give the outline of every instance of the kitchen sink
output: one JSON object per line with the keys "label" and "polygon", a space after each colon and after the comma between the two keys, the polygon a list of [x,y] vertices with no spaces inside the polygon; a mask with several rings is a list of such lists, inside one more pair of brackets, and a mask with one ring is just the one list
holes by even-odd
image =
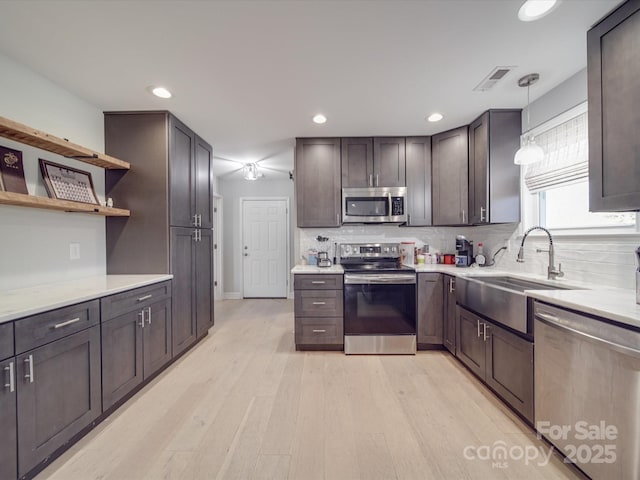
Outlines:
{"label": "kitchen sink", "polygon": [[561,290],[572,289],[569,287],[552,285],[545,283],[513,277],[507,275],[485,276],[470,276],[459,276],[456,282],[456,300],[458,304],[489,319],[525,334],[532,335],[532,325],[528,318],[528,308],[529,302],[525,292],[529,290]]}
{"label": "kitchen sink", "polygon": [[517,278],[509,276],[479,276],[475,277],[465,277],[468,278],[472,278],[477,281],[486,283],[490,285],[519,292],[523,292],[527,290],[563,290],[570,289],[569,287],[563,286],[550,285],[545,283]]}

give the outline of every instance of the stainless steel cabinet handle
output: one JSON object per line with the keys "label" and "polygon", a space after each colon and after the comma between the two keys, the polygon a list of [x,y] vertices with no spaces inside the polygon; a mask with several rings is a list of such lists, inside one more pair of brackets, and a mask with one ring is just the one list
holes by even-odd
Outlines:
{"label": "stainless steel cabinet handle", "polygon": [[324,333],[327,331],[324,329],[313,329],[312,332],[315,333]]}
{"label": "stainless steel cabinet handle", "polygon": [[368,182],[370,187],[374,186],[373,185],[373,174],[370,174],[369,177],[369,182]]}
{"label": "stainless steel cabinet handle", "polygon": [[4,370],[9,372],[9,383],[4,384],[4,388],[9,388],[10,393],[15,391],[15,382],[14,367],[14,363],[15,362],[11,361],[8,366],[5,367]]}
{"label": "stainless steel cabinet handle", "polygon": [[200,227],[202,226],[202,216],[201,214],[197,214],[197,226]]}
{"label": "stainless steel cabinet handle", "polygon": [[480,222],[482,222],[486,221],[485,212],[486,214],[486,208],[481,206],[480,209]]}
{"label": "stainless steel cabinet handle", "polygon": [[337,213],[337,225],[340,225],[341,224],[340,219],[340,213]]}
{"label": "stainless steel cabinet handle", "polygon": [[151,325],[152,319],[151,307],[147,307],[147,321],[148,325]]}
{"label": "stainless steel cabinet handle", "polygon": [[138,298],[137,301],[137,302],[141,302],[149,299],[153,297],[153,294],[149,294]]}
{"label": "stainless steel cabinet handle", "polygon": [[376,185],[374,186],[378,187],[379,185],[379,174],[376,174]]}
{"label": "stainless steel cabinet handle", "polygon": [[466,212],[463,208],[462,213],[462,222],[463,224],[466,223]]}
{"label": "stainless steel cabinet handle", "polygon": [[55,329],[63,328],[64,327],[78,322],[81,320],[78,316],[77,318],[71,319],[60,323],[53,326],[52,328]]}
{"label": "stainless steel cabinet handle", "polygon": [[316,305],[326,305],[326,302],[314,302],[311,304]]}
{"label": "stainless steel cabinet handle", "polygon": [[454,282],[453,278],[450,278],[449,281],[449,293],[451,293],[455,292],[454,283]]}
{"label": "stainless steel cabinet handle", "polygon": [[477,319],[477,337],[480,337],[481,336],[480,325],[481,323],[479,319]]}
{"label": "stainless steel cabinet handle", "polygon": [[139,319],[140,317],[140,322],[137,324],[143,329],[144,329],[145,321],[145,311],[143,308],[138,314]]}
{"label": "stainless steel cabinet handle", "polygon": [[323,281],[313,281],[310,283],[315,284],[324,284],[327,282]]}
{"label": "stainless steel cabinet handle", "polygon": [[487,332],[488,331],[490,327],[485,323],[483,323],[483,340],[486,341],[488,337]]}
{"label": "stainless steel cabinet handle", "polygon": [[26,374],[25,373],[24,378],[29,380],[29,384],[34,382],[34,374],[33,355],[31,354],[26,358],[24,359],[24,363],[29,365],[28,366],[28,370]]}
{"label": "stainless steel cabinet handle", "polygon": [[197,221],[197,214],[194,214],[193,217],[193,226],[198,226]]}

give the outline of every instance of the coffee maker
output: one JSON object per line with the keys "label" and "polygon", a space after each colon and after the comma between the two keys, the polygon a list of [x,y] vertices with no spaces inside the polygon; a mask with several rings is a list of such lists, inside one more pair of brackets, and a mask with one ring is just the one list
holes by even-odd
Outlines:
{"label": "coffee maker", "polygon": [[462,235],[458,235],[456,238],[456,250],[455,261],[456,267],[469,267],[473,262],[473,243],[469,241]]}

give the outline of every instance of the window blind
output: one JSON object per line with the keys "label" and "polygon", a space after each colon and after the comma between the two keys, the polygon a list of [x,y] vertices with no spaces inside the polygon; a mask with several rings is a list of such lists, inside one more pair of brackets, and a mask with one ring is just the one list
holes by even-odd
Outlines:
{"label": "window blind", "polygon": [[565,184],[573,183],[588,178],[588,148],[587,125],[587,113],[585,112],[535,136],[535,141],[544,150],[544,157],[542,161],[536,164],[528,165],[525,174],[525,183],[530,192],[535,193]]}

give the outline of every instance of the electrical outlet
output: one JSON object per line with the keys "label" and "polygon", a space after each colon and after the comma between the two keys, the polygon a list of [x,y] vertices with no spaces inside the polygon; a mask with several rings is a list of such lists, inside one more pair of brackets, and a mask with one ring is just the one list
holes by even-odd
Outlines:
{"label": "electrical outlet", "polygon": [[78,243],[70,243],[69,246],[69,256],[70,260],[75,260],[80,259],[80,244]]}

